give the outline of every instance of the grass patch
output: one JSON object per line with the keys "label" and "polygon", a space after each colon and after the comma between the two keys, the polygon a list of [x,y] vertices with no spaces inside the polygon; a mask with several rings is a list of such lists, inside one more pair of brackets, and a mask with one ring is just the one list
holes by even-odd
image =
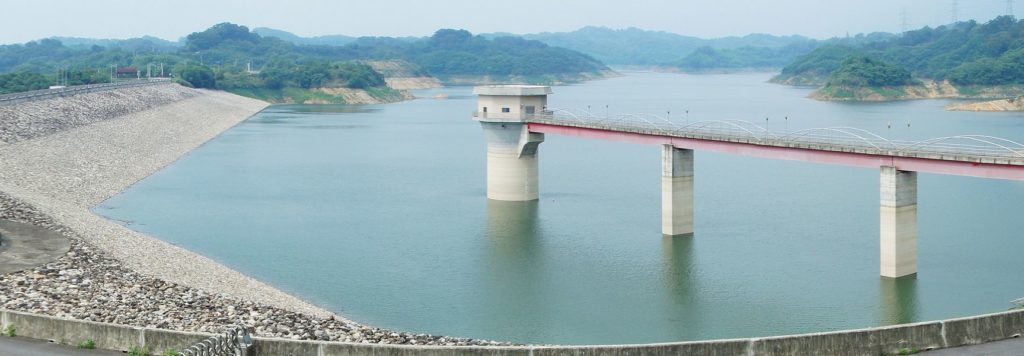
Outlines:
{"label": "grass patch", "polygon": [[383,86],[385,87],[373,87],[364,89],[370,96],[385,101],[387,101],[383,99],[388,99],[397,97],[401,97],[401,93],[389,87]]}
{"label": "grass patch", "polygon": [[959,92],[962,96],[977,96],[982,93],[979,87],[971,85],[966,85],[964,86],[958,86],[957,88]]}
{"label": "grass patch", "polygon": [[95,346],[95,341],[92,339],[88,339],[79,343],[78,343],[77,347],[81,349],[95,349],[96,345]]}
{"label": "grass patch", "polygon": [[15,325],[11,324],[1,330],[3,334],[9,337],[15,337],[17,334]]}
{"label": "grass patch", "polygon": [[875,93],[887,99],[896,99],[904,97],[906,93],[901,89],[896,88],[892,87],[871,87],[870,89]]}
{"label": "grass patch", "polygon": [[319,102],[324,102],[334,104],[345,104],[344,98],[313,89],[295,88],[269,89],[271,88],[227,88],[226,91],[238,95],[249,97],[273,103],[303,103],[308,101]]}
{"label": "grass patch", "polygon": [[128,351],[128,355],[133,356],[146,356],[150,355],[151,351],[149,347],[150,346],[145,345],[141,346],[136,345],[131,347],[130,347]]}
{"label": "grass patch", "polygon": [[898,350],[898,355],[911,355],[916,354],[921,352],[921,350],[916,348],[902,348]]}

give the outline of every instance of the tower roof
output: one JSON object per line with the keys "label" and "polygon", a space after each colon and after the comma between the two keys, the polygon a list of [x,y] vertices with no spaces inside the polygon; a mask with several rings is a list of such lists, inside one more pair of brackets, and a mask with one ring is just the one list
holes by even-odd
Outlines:
{"label": "tower roof", "polygon": [[531,85],[488,85],[486,86],[478,86],[474,87],[473,93],[479,95],[504,96],[536,96],[553,94],[549,86]]}

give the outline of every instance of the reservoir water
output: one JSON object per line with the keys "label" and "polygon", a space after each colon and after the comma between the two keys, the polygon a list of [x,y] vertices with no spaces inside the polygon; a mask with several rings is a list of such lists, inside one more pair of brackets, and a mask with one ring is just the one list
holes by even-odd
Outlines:
{"label": "reservoir water", "polygon": [[[919,275],[895,280],[879,277],[879,170],[782,161],[697,152],[695,167],[695,236],[663,239],[660,230],[660,147],[548,135],[540,150],[541,201],[526,204],[489,202],[485,197],[485,146],[479,125],[470,118],[476,100],[467,86],[417,92],[424,99],[378,106],[273,106],[96,208],[97,212],[135,229],[201,254],[361,323],[406,331],[530,343],[638,343],[773,335],[876,326],[1007,310],[1010,300],[1024,296],[1024,218],[1024,182],[919,174]],[[597,115],[643,112],[668,116],[678,123],[709,119],[742,119],[767,124],[774,132],[816,127],[849,126],[871,130],[889,138],[917,139],[964,134],[988,134],[1024,142],[1024,116],[1018,113],[944,112],[945,100],[851,104],[807,100],[810,90],[767,84],[768,74],[702,75],[628,73],[624,77],[553,88],[551,107],[589,109]],[[449,95],[447,100],[430,99],[440,92]]]}

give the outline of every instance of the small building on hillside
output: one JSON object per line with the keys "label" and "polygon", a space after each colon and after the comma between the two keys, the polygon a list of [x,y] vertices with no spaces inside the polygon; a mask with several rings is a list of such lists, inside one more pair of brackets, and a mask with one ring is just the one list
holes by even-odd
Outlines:
{"label": "small building on hillside", "polygon": [[133,67],[118,67],[116,70],[116,77],[120,79],[121,78],[129,78],[136,79],[141,78],[141,72],[137,68]]}

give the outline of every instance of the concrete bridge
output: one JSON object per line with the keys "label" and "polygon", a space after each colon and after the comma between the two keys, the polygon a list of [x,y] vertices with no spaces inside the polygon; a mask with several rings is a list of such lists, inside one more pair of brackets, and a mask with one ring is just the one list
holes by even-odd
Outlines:
{"label": "concrete bridge", "polygon": [[653,115],[628,115],[598,117],[587,112],[577,113],[547,107],[547,97],[552,92],[548,86],[480,86],[473,90],[479,97],[474,119],[481,123],[487,142],[487,195],[489,199],[507,201],[528,201],[538,199],[538,149],[546,133],[600,139],[662,145],[662,232],[667,236],[693,234],[694,151],[699,150],[775,159],[792,160],[880,169],[880,236],[881,276],[894,278],[915,274],[917,269],[917,172],[921,172],[1024,181],[1024,144],[991,136],[973,135],[951,136],[919,141],[893,141],[858,128],[842,127],[809,129],[783,133],[772,132],[752,123],[734,120],[702,121],[681,125]]}

